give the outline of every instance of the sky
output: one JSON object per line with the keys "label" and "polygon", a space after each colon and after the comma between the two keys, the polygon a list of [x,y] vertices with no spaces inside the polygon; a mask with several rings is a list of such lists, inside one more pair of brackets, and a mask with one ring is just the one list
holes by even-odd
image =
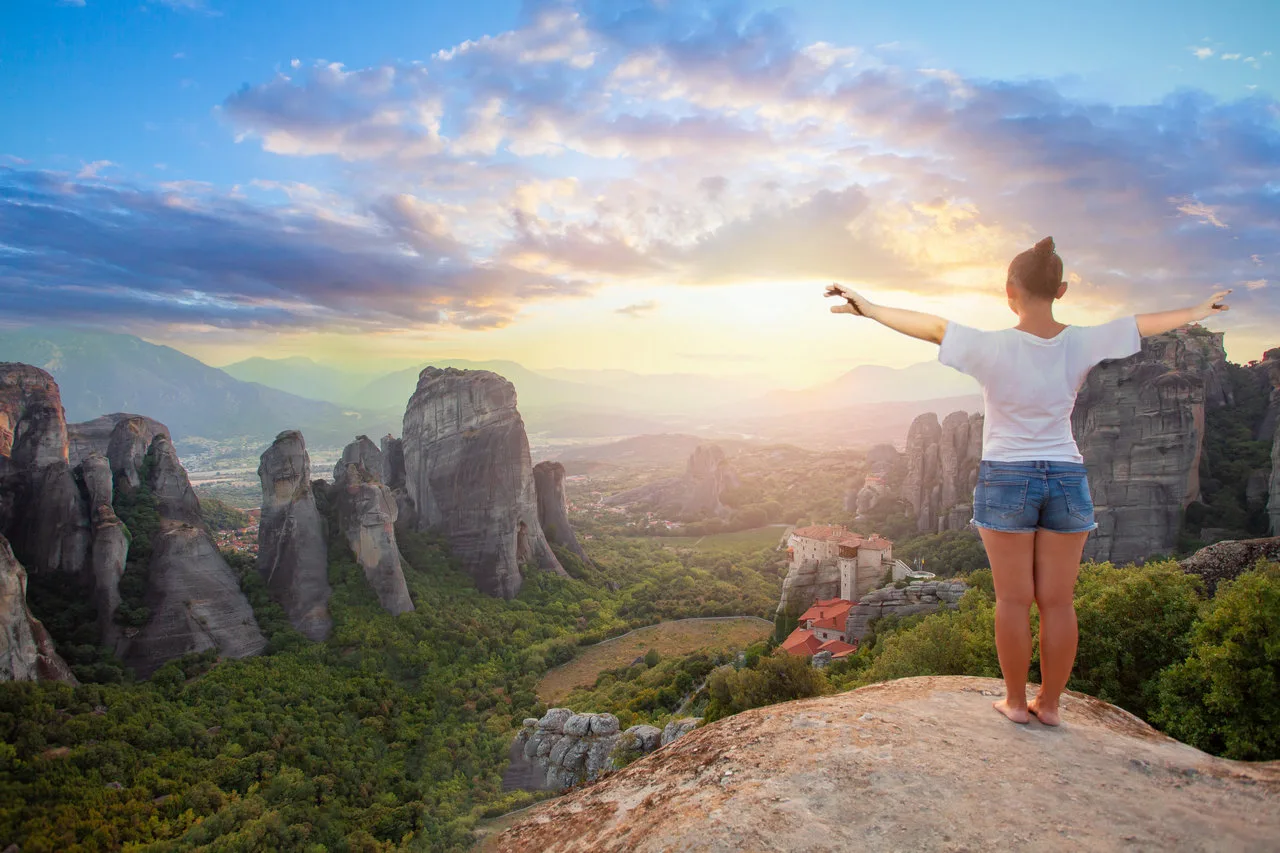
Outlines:
{"label": "sky", "polygon": [[785,4],[659,0],[388,2],[201,0],[26,0],[0,8],[0,323],[66,323],[137,334],[215,363],[299,355],[354,370],[393,369],[438,357],[516,360],[531,368],[600,367],[646,372],[747,373],[790,387],[822,382],[861,364],[903,366],[936,357],[936,349],[848,315],[831,315],[824,286],[839,280],[875,301],[929,311],[985,329],[1012,325],[1002,288],[1009,259],[1047,234],[1055,237],[1071,286],[1057,313],[1064,322],[1083,323],[1197,303],[1217,288],[1233,288],[1231,313],[1214,318],[1233,360],[1249,361],[1280,340],[1280,2],[971,2],[823,0]]}

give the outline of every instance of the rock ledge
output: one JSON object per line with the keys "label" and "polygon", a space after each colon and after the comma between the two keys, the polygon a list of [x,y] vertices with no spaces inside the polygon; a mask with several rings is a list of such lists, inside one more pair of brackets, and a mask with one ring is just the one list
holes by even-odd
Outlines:
{"label": "rock ledge", "polygon": [[493,841],[492,849],[503,851],[843,851],[1032,849],[1074,851],[1209,849],[1241,851],[1272,850],[1280,831],[1280,762],[1252,764],[1215,758],[1160,734],[1130,714],[1091,697],[1073,693],[1064,698],[1064,727],[1014,726],[991,709],[992,697],[1002,695],[1002,683],[989,678],[938,677],[905,679],[840,694],[757,709],[702,727],[622,770],[538,808]]}

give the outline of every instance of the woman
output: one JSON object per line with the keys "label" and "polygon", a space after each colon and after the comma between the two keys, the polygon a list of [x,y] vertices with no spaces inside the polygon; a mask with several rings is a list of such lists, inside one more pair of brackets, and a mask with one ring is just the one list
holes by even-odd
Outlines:
{"label": "woman", "polygon": [[[1059,698],[1067,683],[1077,649],[1077,623],[1072,594],[1085,541],[1096,525],[1085,468],[1071,431],[1070,418],[1077,393],[1089,370],[1101,360],[1122,358],[1140,351],[1140,337],[1158,334],[1229,309],[1221,300],[1232,291],[1220,291],[1197,307],[1125,317],[1097,326],[1065,326],[1053,317],[1053,303],[1067,292],[1062,263],[1049,237],[1011,262],[1006,281],[1007,304],[1020,320],[1014,328],[982,332],[929,314],[877,305],[840,285],[831,285],[826,294],[848,300],[831,311],[868,317],[900,333],[940,345],[939,361],[976,378],[982,386],[985,408],[983,453],[973,505],[973,524],[979,529],[992,569],[996,594],[996,644],[1007,695],[993,706],[1015,723],[1026,723],[1033,713],[1046,725],[1059,725]],[[1028,704],[1025,689],[1031,654],[1029,611],[1033,599],[1039,608],[1042,685],[1037,697]]]}

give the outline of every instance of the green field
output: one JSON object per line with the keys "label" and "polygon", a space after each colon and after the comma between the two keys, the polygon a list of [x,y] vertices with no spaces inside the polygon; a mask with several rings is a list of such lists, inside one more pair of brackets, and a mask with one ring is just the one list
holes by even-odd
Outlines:
{"label": "green field", "polygon": [[537,687],[537,696],[550,706],[577,687],[592,687],[601,671],[625,666],[652,649],[656,649],[661,656],[681,655],[701,650],[741,649],[766,637],[772,629],[772,623],[760,618],[742,617],[689,619],[670,621],[638,629],[628,634],[587,647],[574,660],[548,671]]}
{"label": "green field", "polygon": [[644,537],[666,545],[682,547],[692,547],[698,550],[750,551],[776,546],[780,540],[786,525],[771,525],[735,532],[700,536]]}

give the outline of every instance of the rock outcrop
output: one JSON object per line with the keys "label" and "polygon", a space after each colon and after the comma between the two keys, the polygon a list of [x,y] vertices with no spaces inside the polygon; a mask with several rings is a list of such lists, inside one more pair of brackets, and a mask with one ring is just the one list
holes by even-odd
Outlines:
{"label": "rock outcrop", "polygon": [[957,411],[948,415],[940,425],[935,413],[926,413],[917,417],[909,429],[905,453],[906,474],[901,485],[900,497],[911,506],[919,531],[933,533],[966,528],[972,516],[972,499],[982,453],[983,415]]}
{"label": "rock outcrop", "polygon": [[[1000,846],[1051,851],[1215,849],[1257,853],[1274,850],[1280,819],[1273,802],[1280,793],[1280,767],[1214,758],[1163,736],[1127,712],[1073,691],[1063,697],[1063,727],[1014,726],[991,709],[992,698],[1004,695],[1001,681],[979,677],[906,678],[845,693],[753,709],[713,723],[601,780],[534,808],[484,849],[506,853],[709,851],[820,851],[985,850]],[[1016,796],[992,795],[1016,787]]]}
{"label": "rock outcrop", "polygon": [[913,581],[903,588],[888,586],[865,594],[850,611],[846,623],[846,635],[861,640],[870,632],[872,621],[890,615],[905,616],[933,612],[945,606],[955,607],[968,588],[963,581],[943,581]]}
{"label": "rock outcrop", "polygon": [[187,472],[180,462],[174,446],[167,435],[161,434],[154,437],[148,450],[145,464],[147,468],[147,483],[158,503],[160,516],[165,519],[202,527],[204,523],[198,498],[190,484]]}
{"label": "rock outcrop", "polygon": [[649,483],[605,498],[602,503],[612,506],[632,506],[653,511],[665,518],[692,521],[712,516],[727,517],[732,511],[721,500],[726,491],[739,485],[739,479],[721,449],[715,445],[699,445],[689,457],[684,475]]}
{"label": "rock outcrop", "polygon": [[854,513],[859,520],[864,520],[886,500],[893,496],[889,483],[895,469],[901,461],[901,456],[893,446],[888,444],[873,445],[868,451],[866,457],[868,475],[860,482],[851,483],[845,497],[844,505],[845,511]]}
{"label": "rock outcrop", "polygon": [[565,474],[564,466],[558,462],[544,461],[533,467],[539,521],[549,543],[564,547],[585,561],[588,559],[569,522],[563,483]]}
{"label": "rock outcrop", "polygon": [[513,762],[521,762],[531,769],[534,787],[559,790],[595,779],[605,772],[615,769],[623,753],[646,754],[673,741],[697,727],[701,722],[701,718],[685,718],[671,722],[663,731],[649,725],[636,725],[620,733],[618,719],[612,714],[576,714],[567,708],[551,708],[540,719],[526,718],[513,746]]}
{"label": "rock outcrop", "polygon": [[826,561],[806,560],[790,568],[783,582],[779,603],[775,612],[799,615],[815,601],[840,597],[840,571],[836,561]]}
{"label": "rock outcrop", "polygon": [[43,680],[59,680],[75,684],[76,680],[68,667],[55,651],[52,642],[42,624],[31,613],[26,604],[27,573],[16,558],[8,541],[0,534],[0,681]]}
{"label": "rock outcrop", "polygon": [[1262,539],[1221,541],[1201,549],[1190,557],[1181,561],[1180,565],[1185,572],[1198,575],[1204,580],[1207,595],[1215,595],[1217,586],[1220,582],[1233,579],[1252,568],[1259,560],[1280,561],[1280,536]]}
{"label": "rock outcrop", "polygon": [[270,448],[262,454],[258,471],[263,493],[258,544],[257,567],[273,598],[280,603],[294,628],[311,640],[322,641],[328,637],[333,626],[328,607],[331,591],[328,579],[328,558],[325,531],[312,489],[310,460],[302,433],[286,430],[278,435]]}
{"label": "rock outcrop", "polygon": [[383,609],[397,615],[414,609],[405,580],[395,532],[398,509],[396,500],[390,489],[380,481],[382,470],[382,454],[367,437],[361,436],[347,446],[336,467],[333,494],[337,503],[339,524],[368,582],[374,590]]}
{"label": "rock outcrop", "polygon": [[1186,507],[1200,496],[1199,471],[1205,427],[1206,396],[1210,391],[1215,401],[1226,398],[1216,368],[1222,335],[1182,330],[1144,339],[1141,352],[1128,358],[1104,363],[1093,369],[1079,392],[1071,424],[1088,472],[1098,528],[1086,543],[1084,558],[1121,564],[1173,549]]}
{"label": "rock outcrop", "polygon": [[140,473],[147,453],[154,438],[160,434],[171,440],[170,432],[164,424],[145,416],[123,413],[117,413],[102,416],[91,421],[67,425],[70,460],[74,465],[95,452],[110,460],[111,470],[115,478],[123,478],[129,486],[136,487],[140,482]]}
{"label": "rock outcrop", "polygon": [[109,460],[98,452],[92,452],[81,461],[76,470],[77,476],[82,485],[89,509],[92,528],[91,555],[91,571],[100,642],[109,648],[116,648],[121,633],[113,618],[120,603],[119,582],[125,570],[129,547],[129,534],[113,509],[114,479]]}
{"label": "rock outcrop", "polygon": [[127,644],[123,659],[142,676],[148,676],[167,661],[186,654],[214,650],[223,657],[240,658],[260,653],[265,647],[266,641],[257,624],[252,609],[240,589],[238,580],[215,546],[206,530],[180,521],[163,520],[160,532],[153,541],[153,553],[148,568],[149,576],[146,602],[151,614],[149,620]]}
{"label": "rock outcrop", "polygon": [[509,598],[516,596],[522,583],[521,565],[530,564],[565,575],[538,522],[537,502],[526,431],[517,407],[515,390],[510,382],[493,372],[430,368],[422,370],[416,392],[410,400],[404,418],[403,441],[407,491],[416,508],[418,530],[437,529],[448,537],[454,554],[484,592]]}
{"label": "rock outcrop", "polygon": [[416,506],[407,489],[403,440],[387,434],[381,441],[381,448],[383,463],[382,480],[391,490],[397,504],[396,530],[412,530],[416,528],[417,520]]}
{"label": "rock outcrop", "polygon": [[15,468],[40,468],[60,461],[67,462],[67,433],[59,389],[51,375],[41,369],[25,364],[6,362],[0,364],[0,456],[8,457]]}
{"label": "rock outcrop", "polygon": [[1271,453],[1272,467],[1269,483],[1269,496],[1267,507],[1270,523],[1270,532],[1275,536],[1280,536],[1280,429],[1275,429]]}

